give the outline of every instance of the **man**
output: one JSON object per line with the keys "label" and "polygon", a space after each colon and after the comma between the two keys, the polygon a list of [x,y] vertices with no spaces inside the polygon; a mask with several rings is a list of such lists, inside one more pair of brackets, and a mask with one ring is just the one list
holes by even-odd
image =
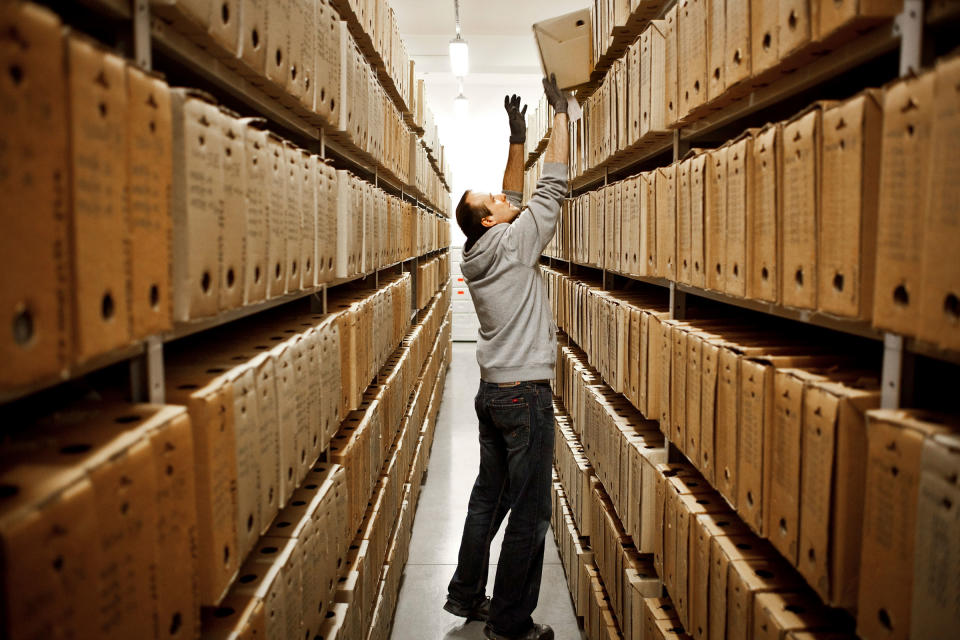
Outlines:
{"label": "man", "polygon": [[[555,637],[550,626],[534,624],[531,615],[538,602],[545,541],[552,509],[550,489],[554,442],[554,422],[550,381],[555,376],[556,332],[538,266],[539,257],[553,235],[567,186],[568,138],[567,98],[552,78],[543,82],[546,95],[555,112],[552,136],[545,151],[543,174],[525,210],[519,208],[523,182],[525,122],[518,97],[504,99],[511,127],[509,155],[501,195],[466,191],[456,209],[457,221],[467,238],[462,269],[480,321],[477,356],[481,372],[480,388],[475,399],[481,449],[480,469],[470,497],[456,572],[448,587],[447,611],[471,619],[487,620],[483,633],[490,640],[550,640]],[[490,543],[509,510],[510,514],[498,563],[492,600],[485,598]]]}

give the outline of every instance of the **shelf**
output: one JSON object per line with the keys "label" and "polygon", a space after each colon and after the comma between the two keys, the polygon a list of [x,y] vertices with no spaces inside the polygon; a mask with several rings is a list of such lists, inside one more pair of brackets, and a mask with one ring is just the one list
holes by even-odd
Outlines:
{"label": "shelf", "polygon": [[[880,342],[884,340],[885,332],[872,326],[869,321],[844,318],[817,311],[791,308],[768,302],[739,297],[682,283],[675,283],[676,290],[686,294],[789,320]],[[941,349],[931,344],[907,336],[905,343],[905,350],[910,353],[960,365],[960,352]],[[605,272],[648,284],[669,288],[673,282],[666,278],[634,275],[607,269]],[[589,265],[573,262],[575,266],[601,271],[605,269]],[[543,255],[547,259],[569,265],[569,261]]]}
{"label": "shelf", "polygon": [[65,369],[58,375],[18,388],[0,391],[0,406],[53,387],[68,381],[82,377],[97,371],[136,357],[142,355],[145,350],[144,343],[138,342],[128,346],[113,350],[95,357],[81,364],[71,366]]}

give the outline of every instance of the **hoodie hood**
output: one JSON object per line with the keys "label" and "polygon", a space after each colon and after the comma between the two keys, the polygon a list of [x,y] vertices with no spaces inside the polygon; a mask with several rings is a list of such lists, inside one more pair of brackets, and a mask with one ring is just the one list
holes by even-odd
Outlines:
{"label": "hoodie hood", "polygon": [[461,271],[468,281],[473,281],[481,279],[490,271],[498,257],[497,247],[504,232],[510,227],[505,223],[496,225],[488,229],[469,249],[464,251],[461,266]]}

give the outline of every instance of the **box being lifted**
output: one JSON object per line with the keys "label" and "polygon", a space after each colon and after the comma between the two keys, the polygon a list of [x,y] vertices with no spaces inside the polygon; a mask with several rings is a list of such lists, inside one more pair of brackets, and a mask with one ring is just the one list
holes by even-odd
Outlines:
{"label": "box being lifted", "polygon": [[556,74],[558,84],[561,89],[566,90],[577,88],[589,82],[593,67],[591,39],[592,27],[590,9],[583,9],[533,24],[533,30],[541,60],[541,66],[545,75]]}

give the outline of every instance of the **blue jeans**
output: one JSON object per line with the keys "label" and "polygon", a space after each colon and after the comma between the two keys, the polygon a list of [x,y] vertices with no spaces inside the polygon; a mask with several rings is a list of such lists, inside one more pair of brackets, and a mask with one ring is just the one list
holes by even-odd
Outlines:
{"label": "blue jeans", "polygon": [[550,493],[554,445],[554,419],[551,387],[546,383],[523,382],[510,388],[481,381],[475,401],[481,450],[480,469],[471,494],[459,553],[458,566],[448,588],[448,599],[467,607],[484,599],[488,573],[490,544],[509,509],[510,514],[499,559],[488,623],[496,633],[509,636],[521,635],[533,626],[531,615],[537,604],[541,581],[545,535],[549,527],[552,508]]}

